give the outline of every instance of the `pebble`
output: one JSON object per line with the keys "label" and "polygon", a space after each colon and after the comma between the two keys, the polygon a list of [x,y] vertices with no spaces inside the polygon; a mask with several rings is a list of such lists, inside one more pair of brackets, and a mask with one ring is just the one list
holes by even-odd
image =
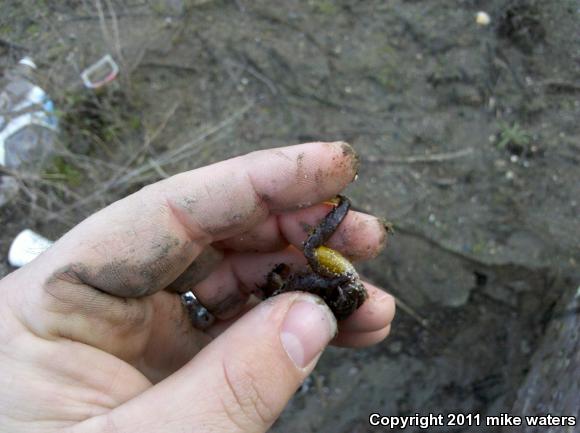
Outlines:
{"label": "pebble", "polygon": [[490,24],[491,22],[491,18],[489,14],[483,11],[479,11],[476,15],[476,21],[477,25],[482,26],[486,26]]}

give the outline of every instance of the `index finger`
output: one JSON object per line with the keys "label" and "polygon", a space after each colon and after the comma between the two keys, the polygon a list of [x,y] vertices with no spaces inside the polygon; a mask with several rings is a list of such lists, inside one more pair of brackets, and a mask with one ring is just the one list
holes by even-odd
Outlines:
{"label": "index finger", "polygon": [[246,231],[272,214],[311,205],[336,195],[354,178],[357,168],[357,158],[351,147],[344,142],[324,143],[319,142],[255,152],[177,175],[149,186],[113,204],[88,218],[64,236],[50,249],[29,265],[37,271],[36,275],[46,281],[58,280],[86,284],[113,295],[132,297],[148,295],[164,288],[182,273],[209,243]]}

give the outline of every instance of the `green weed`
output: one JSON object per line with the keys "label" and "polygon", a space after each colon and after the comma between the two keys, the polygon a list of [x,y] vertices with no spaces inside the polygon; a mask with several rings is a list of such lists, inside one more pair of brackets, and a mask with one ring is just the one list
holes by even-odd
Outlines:
{"label": "green weed", "polygon": [[500,126],[499,140],[497,144],[499,149],[504,149],[510,145],[514,145],[522,147],[526,146],[530,143],[531,139],[531,134],[527,131],[521,128],[517,122],[511,125],[504,123]]}

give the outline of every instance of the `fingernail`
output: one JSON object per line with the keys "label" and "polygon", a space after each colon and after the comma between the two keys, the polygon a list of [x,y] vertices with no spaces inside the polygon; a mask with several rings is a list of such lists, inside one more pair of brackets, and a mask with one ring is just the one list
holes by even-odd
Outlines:
{"label": "fingernail", "polygon": [[377,290],[375,293],[374,301],[377,302],[393,302],[394,300],[394,296],[388,293],[383,290]]}
{"label": "fingernail", "polygon": [[283,347],[296,366],[301,369],[308,365],[320,354],[335,335],[337,328],[336,321],[329,309],[322,301],[313,297],[304,297],[295,301],[288,311],[281,328],[281,332],[280,336]]}
{"label": "fingernail", "polygon": [[360,163],[359,156],[351,145],[343,141],[338,141],[333,144],[340,146],[342,153],[343,157],[349,158],[351,162],[352,166],[353,177],[351,181],[357,180],[358,175],[358,171]]}

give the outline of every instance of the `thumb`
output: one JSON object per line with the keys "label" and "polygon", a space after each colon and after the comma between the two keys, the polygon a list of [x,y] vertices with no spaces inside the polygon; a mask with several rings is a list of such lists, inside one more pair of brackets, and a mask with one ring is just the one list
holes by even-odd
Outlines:
{"label": "thumb", "polygon": [[277,418],[304,379],[313,369],[321,353],[337,332],[336,320],[326,305],[317,297],[301,292],[295,292],[275,297],[263,302],[245,315],[203,350],[181,370],[134,399],[107,414],[107,425],[115,425],[115,431],[120,433],[137,432],[151,433],[173,431],[228,432],[265,432]]}

